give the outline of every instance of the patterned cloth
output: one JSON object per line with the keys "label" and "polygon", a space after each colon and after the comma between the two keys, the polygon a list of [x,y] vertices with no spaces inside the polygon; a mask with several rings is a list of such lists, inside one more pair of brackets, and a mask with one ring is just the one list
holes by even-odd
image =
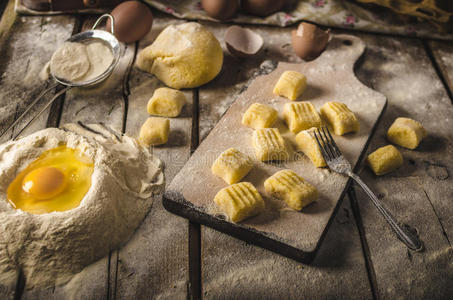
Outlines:
{"label": "patterned cloth", "polygon": [[[228,21],[233,23],[252,24],[265,24],[285,27],[303,20],[313,22],[323,26],[361,30],[362,31],[385,33],[401,35],[453,40],[453,34],[449,33],[440,33],[439,28],[428,22],[417,20],[413,17],[399,15],[387,9],[377,7],[372,10],[368,9],[364,6],[355,2],[343,0],[298,0],[283,11],[275,13],[265,18],[257,17],[240,13],[233,19]],[[200,0],[143,0],[155,8],[179,18],[195,20],[206,20],[217,21],[207,16],[202,8]],[[26,8],[20,4],[20,0],[16,0],[16,10],[21,13],[30,14],[37,14]],[[62,12],[52,12],[53,14]]]}

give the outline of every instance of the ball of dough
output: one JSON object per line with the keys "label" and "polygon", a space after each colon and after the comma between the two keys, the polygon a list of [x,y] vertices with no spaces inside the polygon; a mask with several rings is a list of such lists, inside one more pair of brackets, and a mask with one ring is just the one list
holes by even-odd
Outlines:
{"label": "ball of dough", "polygon": [[144,49],[138,54],[137,61],[137,65],[140,69],[153,74],[170,87],[178,89],[185,88],[193,88],[205,84],[217,76],[221,69],[223,61],[223,54],[221,46],[219,42],[214,35],[198,23],[191,22],[178,25],[171,25],[162,31],[153,43]]}

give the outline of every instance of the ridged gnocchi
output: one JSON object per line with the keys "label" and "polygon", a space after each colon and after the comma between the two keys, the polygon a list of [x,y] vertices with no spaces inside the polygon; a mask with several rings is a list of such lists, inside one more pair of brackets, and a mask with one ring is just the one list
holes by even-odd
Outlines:
{"label": "ridged gnocchi", "polygon": [[291,132],[296,133],[300,132],[301,130],[305,130],[314,127],[319,127],[323,124],[321,118],[312,103],[308,102],[298,102],[294,103],[285,103],[283,110],[283,118],[288,127]]}
{"label": "ridged gnocchi", "polygon": [[266,128],[264,129],[258,129],[253,132],[252,139],[257,159],[263,161],[280,161],[288,159],[288,153],[286,149],[285,142],[278,129],[276,128]]}
{"label": "ridged gnocchi", "polygon": [[216,194],[214,201],[228,216],[232,222],[239,222],[249,217],[256,215],[265,208],[265,203],[258,191],[250,182],[241,182],[222,189]]}
{"label": "ridged gnocchi", "polygon": [[336,135],[343,135],[350,132],[357,132],[360,128],[358,120],[354,113],[343,103],[337,102],[327,102],[321,107],[320,111],[321,115],[327,122],[331,127]]}
{"label": "ridged gnocchi", "polygon": [[264,182],[264,186],[266,193],[270,194],[270,195],[286,202],[289,207],[298,211],[318,198],[318,191],[314,186],[307,182],[300,176],[293,171],[288,169],[279,171],[270,177]]}

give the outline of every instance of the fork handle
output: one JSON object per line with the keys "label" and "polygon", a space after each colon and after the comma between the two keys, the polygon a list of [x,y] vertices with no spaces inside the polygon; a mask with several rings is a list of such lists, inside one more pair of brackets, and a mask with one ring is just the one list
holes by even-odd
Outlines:
{"label": "fork handle", "polygon": [[400,224],[383,205],[381,202],[371,190],[361,179],[357,174],[351,173],[347,175],[349,175],[354,181],[358,183],[370,198],[377,209],[382,214],[398,237],[408,248],[415,251],[419,251],[424,248],[423,243],[418,236],[416,230],[406,224]]}

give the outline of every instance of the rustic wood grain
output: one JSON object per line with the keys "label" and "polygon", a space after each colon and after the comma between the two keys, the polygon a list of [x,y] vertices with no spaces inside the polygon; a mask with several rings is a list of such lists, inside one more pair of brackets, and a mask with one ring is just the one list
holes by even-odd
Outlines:
{"label": "rustic wood grain", "polygon": [[434,61],[434,66],[438,68],[440,78],[446,86],[448,94],[453,104],[453,41],[439,41],[427,41],[428,51],[432,54]]}
{"label": "rustic wood grain", "polygon": [[389,102],[386,112],[373,141],[369,148],[369,152],[389,143],[385,140],[385,132],[396,118],[402,116],[412,118],[421,122],[428,132],[428,136],[416,150],[409,150],[398,147],[404,158],[404,166],[387,176],[376,177],[367,167],[359,173],[376,193],[383,203],[399,220],[417,228],[426,248],[425,252],[417,253],[411,252],[400,242],[360,188],[356,188],[357,196],[377,283],[378,296],[383,299],[407,298],[416,299],[447,299],[453,295],[451,280],[453,276],[453,253],[451,243],[453,236],[453,207],[450,202],[453,192],[453,180],[451,176],[453,168],[453,137],[451,129],[453,128],[453,108],[444,88],[424,50],[422,43],[412,39],[379,37],[360,34],[368,46],[363,62],[357,69],[358,78],[366,84],[386,95]]}
{"label": "rustic wood grain", "polygon": [[[0,72],[1,76],[0,83],[0,128],[6,129],[38,94],[47,87],[48,83],[41,81],[38,76],[42,68],[55,50],[64,40],[70,36],[75,22],[73,17],[57,17],[53,18],[41,17],[24,18],[16,15],[14,11],[14,1],[10,1],[6,7],[0,23]],[[0,294],[9,299],[13,298],[17,289],[18,297],[24,287],[22,278],[16,290],[16,280],[0,281]],[[48,110],[39,118],[35,122],[24,134],[30,133],[47,127]],[[33,113],[40,109],[47,98],[42,100],[32,112]],[[23,126],[30,116],[18,124],[17,128]],[[14,131],[4,137],[3,141],[11,137]],[[48,97],[52,96],[52,91]]]}
{"label": "rustic wood grain", "polygon": [[[123,48],[122,55],[118,63],[111,76],[105,81],[94,87],[86,88],[74,88],[67,92],[65,96],[61,115],[60,124],[80,122],[87,124],[101,122],[110,127],[118,131],[122,131],[126,105],[123,96],[123,83],[124,79],[127,74],[134,57],[135,49],[135,45],[130,45]],[[63,298],[82,299],[98,299],[107,297],[109,290],[109,254],[103,258],[87,267],[66,284],[62,286],[53,287],[46,289],[33,289],[25,292],[22,299],[59,299]],[[90,29],[96,18],[92,17],[84,21],[81,31]]]}
{"label": "rustic wood grain", "polygon": [[[431,134],[416,151],[402,150],[405,160],[405,166],[389,176],[377,178],[366,168],[360,174],[387,206],[400,219],[418,228],[428,250],[421,253],[408,252],[396,239],[385,222],[361,191],[356,188],[370,259],[375,276],[377,296],[384,299],[403,298],[429,298],[444,299],[453,294],[448,280],[453,277],[452,241],[453,225],[451,200],[452,194],[452,109],[446,93],[424,52],[422,43],[414,40],[358,34],[369,46],[362,63],[356,68],[359,79],[367,85],[387,95],[391,104],[369,151],[386,144],[385,131],[396,117],[403,115],[419,119]],[[356,225],[348,201],[344,201],[313,265],[306,266],[202,226],[203,295],[206,299],[257,298],[344,298],[371,299],[372,295],[368,280]],[[107,298],[187,298],[187,222],[164,211],[160,199],[156,199],[150,214],[126,246],[86,268],[65,286],[25,292],[25,299],[48,298],[102,299]],[[4,128],[46,84],[38,81],[39,65],[47,61],[59,42],[70,36],[74,23],[74,17],[17,17],[13,12],[14,0],[10,0],[0,21],[0,127]],[[275,61],[301,61],[292,54],[289,29],[250,26],[265,37],[266,46],[263,52],[255,58],[245,60],[226,55],[222,73],[213,81],[200,89],[200,139],[206,136],[239,93],[245,89],[256,74],[266,73],[275,67]],[[159,85],[157,80],[133,70],[127,85],[120,77],[107,96],[94,90],[89,92],[71,91],[66,98],[61,123],[79,120],[86,122],[104,122],[133,135],[147,116],[143,109],[149,94]],[[168,183],[189,157],[191,107],[187,105],[181,118],[171,123],[173,131],[170,144],[153,149],[167,164],[166,174]],[[446,84],[452,89],[452,44],[437,41],[428,43]],[[149,44],[163,27],[176,21],[172,18],[157,16],[151,33],[139,46]],[[13,299],[16,280],[0,283],[0,298]],[[222,41],[226,25],[205,23]],[[28,132],[44,128],[48,117],[46,112]],[[129,45],[126,51],[129,62],[134,53],[134,45]],[[124,114],[127,109],[128,122],[124,123]],[[185,93],[190,100],[191,90]]]}
{"label": "rustic wood grain", "polygon": [[[304,265],[235,239],[206,227],[202,227],[202,264],[203,294],[206,299],[264,298],[269,299],[302,298],[343,298],[368,299],[372,298],[358,233],[348,202],[346,200],[340,208],[339,212],[326,236],[325,240],[315,260],[311,266]],[[250,60],[238,60],[228,55],[225,58],[225,64],[221,74],[213,81],[200,89],[200,130],[204,137],[240,92],[246,88],[255,75],[269,73],[275,66],[275,61],[301,62],[292,53],[290,42],[290,29],[249,27],[265,36],[265,48],[263,54]],[[209,26],[220,40],[223,40],[224,26]]]}
{"label": "rustic wood grain", "polygon": [[[154,201],[152,208],[140,227],[128,243],[118,253],[116,284],[113,288],[118,299],[148,299],[152,298],[187,299],[188,270],[188,252],[187,243],[188,221],[168,213],[162,206],[161,197],[156,197]],[[170,119],[170,134],[168,144],[156,147],[151,150],[164,162],[167,185],[187,160],[190,154],[192,116],[192,90],[183,91],[188,101],[179,117]],[[154,90],[162,85],[156,78],[133,68],[128,83],[128,112],[126,126],[126,134],[137,137],[141,126],[148,116],[146,105]],[[169,24],[181,22],[171,18],[163,17],[155,20],[152,30],[139,44],[139,50],[150,44],[161,31]]]}

